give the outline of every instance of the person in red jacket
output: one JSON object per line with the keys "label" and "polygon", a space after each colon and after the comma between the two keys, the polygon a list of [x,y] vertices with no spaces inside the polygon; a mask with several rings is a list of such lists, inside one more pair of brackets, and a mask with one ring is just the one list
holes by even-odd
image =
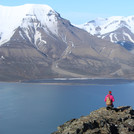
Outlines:
{"label": "person in red jacket", "polygon": [[115,101],[113,95],[112,97],[112,92],[110,90],[109,92],[106,96],[104,101],[106,102],[107,107],[105,108],[110,109],[111,108],[112,109],[114,107],[113,102]]}

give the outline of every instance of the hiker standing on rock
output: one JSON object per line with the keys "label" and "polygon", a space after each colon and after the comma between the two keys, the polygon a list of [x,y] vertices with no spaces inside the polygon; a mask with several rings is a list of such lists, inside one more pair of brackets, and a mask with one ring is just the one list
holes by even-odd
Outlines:
{"label": "hiker standing on rock", "polygon": [[109,109],[111,109],[115,106],[113,104],[114,100],[114,96],[113,98],[112,93],[113,92],[109,91],[109,94],[107,94],[104,101],[106,102],[107,108],[106,106],[107,110]]}

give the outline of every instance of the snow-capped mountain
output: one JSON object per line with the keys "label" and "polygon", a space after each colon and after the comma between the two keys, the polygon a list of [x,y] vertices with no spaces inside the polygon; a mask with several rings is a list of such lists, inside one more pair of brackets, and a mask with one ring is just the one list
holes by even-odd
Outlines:
{"label": "snow-capped mountain", "polygon": [[[26,32],[29,32],[24,30],[30,27],[30,26],[38,29],[39,25],[43,27],[46,31],[48,30],[52,32],[53,34],[57,34],[57,20],[56,16],[58,16],[58,14],[50,7],[46,5],[42,5],[26,4],[26,5],[14,7],[10,7],[0,6],[0,20],[1,18],[0,25],[0,44],[2,44],[8,41],[14,33],[16,29],[16,28],[20,27],[21,28],[25,31],[28,38],[30,39],[29,34]],[[39,37],[38,33],[36,33],[35,39]],[[36,40],[35,41],[36,43]]]}
{"label": "snow-capped mountain", "polygon": [[114,17],[104,18],[98,18],[94,20],[90,21],[89,22],[78,26],[79,27],[89,32],[90,34],[95,35],[100,38],[108,40],[114,43],[118,43],[122,45],[128,49],[129,50],[130,48],[131,50],[130,45],[134,47],[134,16],[122,17],[124,16],[112,16]]}
{"label": "snow-capped mountain", "polygon": [[[85,78],[118,78],[133,78],[134,70],[134,55],[119,45],[100,39],[97,37],[93,36],[84,30],[78,28],[73,25],[67,20],[61,17],[60,14],[55,11],[47,5],[42,5],[28,4],[22,6],[14,7],[10,7],[0,6],[0,70],[0,80],[7,81],[13,81],[34,79],[57,78],[66,77]],[[94,31],[93,35],[98,34]]]}

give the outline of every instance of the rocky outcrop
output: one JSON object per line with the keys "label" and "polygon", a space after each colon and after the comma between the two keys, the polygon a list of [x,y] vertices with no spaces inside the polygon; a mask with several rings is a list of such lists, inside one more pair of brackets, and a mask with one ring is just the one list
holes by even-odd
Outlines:
{"label": "rocky outcrop", "polygon": [[91,114],[87,116],[83,116],[78,119],[73,119],[69,121],[58,127],[58,131],[53,133],[54,134],[134,134],[134,111],[131,107],[127,106],[123,107],[119,107],[115,109],[110,110],[106,110],[106,108],[101,108],[97,110],[90,113]]}

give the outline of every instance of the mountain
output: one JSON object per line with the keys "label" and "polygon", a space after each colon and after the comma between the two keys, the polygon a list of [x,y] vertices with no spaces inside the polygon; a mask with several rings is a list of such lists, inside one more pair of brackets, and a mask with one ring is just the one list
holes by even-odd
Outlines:
{"label": "mountain", "polygon": [[0,19],[1,17],[0,26],[1,24],[0,31],[0,81],[19,81],[37,79],[65,78],[116,78],[122,78],[133,79],[134,69],[134,55],[119,45],[98,38],[81,29],[74,26],[67,20],[61,17],[60,14],[55,11],[47,5],[26,4],[21,6],[15,7],[10,7],[0,6]]}
{"label": "mountain", "polygon": [[68,121],[62,125],[61,124],[58,128],[58,131],[51,133],[54,134],[91,134],[133,134],[134,132],[134,110],[129,106],[121,106],[123,107],[118,107],[113,110],[106,110],[106,108],[101,108],[97,110],[92,112],[88,115],[86,116],[82,116],[78,119],[73,119],[69,121]]}
{"label": "mountain", "polygon": [[124,16],[112,16],[114,17],[104,18],[98,18],[94,20],[90,21],[89,22],[78,26],[79,27],[89,32],[90,34],[95,35],[100,38],[116,43],[117,43],[125,47],[128,51],[134,50],[134,16],[122,17]]}

